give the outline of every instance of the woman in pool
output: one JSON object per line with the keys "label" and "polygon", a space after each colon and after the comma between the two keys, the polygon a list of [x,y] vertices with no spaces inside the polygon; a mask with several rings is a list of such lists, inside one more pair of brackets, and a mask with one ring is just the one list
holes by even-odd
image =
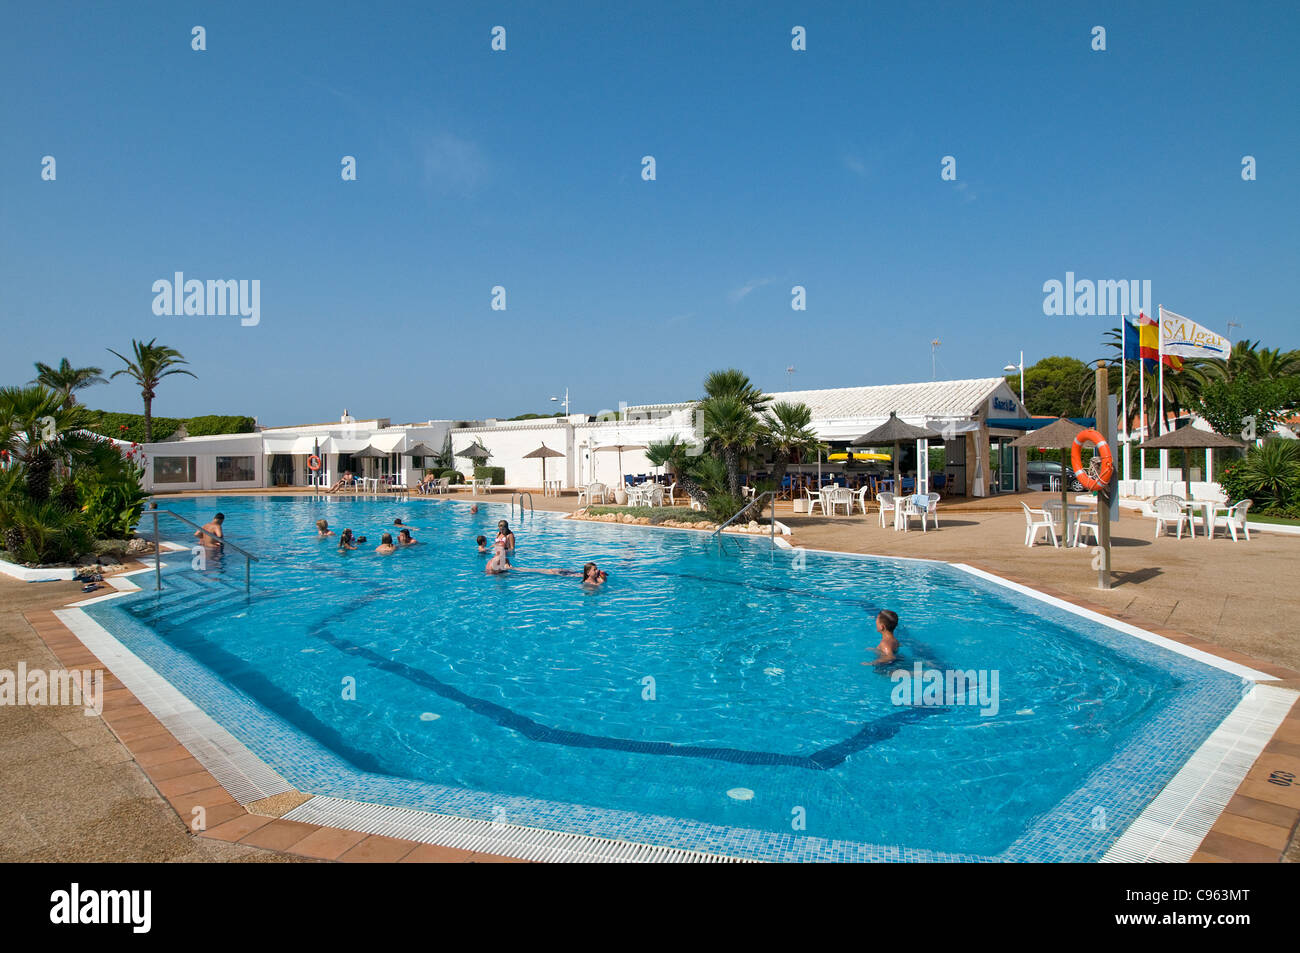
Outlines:
{"label": "woman in pool", "polygon": [[402,528],[399,532],[398,537],[398,545],[404,547],[417,544],[418,541],[414,540],[411,535],[410,530],[406,528]]}
{"label": "woman in pool", "polygon": [[581,571],[564,568],[545,568],[515,567],[506,560],[504,544],[499,540],[496,544],[496,555],[489,563],[486,571],[490,573],[504,573],[508,571],[575,577],[581,575],[583,586],[599,586],[607,580],[607,573],[598,569],[595,563],[588,562]]}
{"label": "woman in pool", "polygon": [[494,547],[494,555],[487,562],[485,566],[485,574],[504,574],[508,572],[513,568],[507,558],[507,550],[504,542],[498,540]]}
{"label": "woman in pool", "polygon": [[496,538],[498,542],[504,541],[508,551],[514,551],[516,544],[514,533],[511,531],[506,520],[502,519],[498,521],[498,534]]}
{"label": "woman in pool", "polygon": [[339,538],[338,547],[339,551],[357,550],[358,546],[352,530],[346,527]]}
{"label": "woman in pool", "polygon": [[397,548],[393,542],[391,534],[384,533],[381,538],[381,544],[374,551],[378,554],[387,555],[395,552]]}
{"label": "woman in pool", "polygon": [[316,522],[319,538],[325,538],[331,536],[336,535],[333,531],[329,530],[327,520],[321,519]]}

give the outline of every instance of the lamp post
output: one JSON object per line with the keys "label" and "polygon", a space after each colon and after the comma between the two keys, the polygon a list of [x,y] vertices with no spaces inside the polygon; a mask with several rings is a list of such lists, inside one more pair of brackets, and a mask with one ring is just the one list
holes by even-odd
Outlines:
{"label": "lamp post", "polygon": [[936,379],[936,349],[941,346],[941,342],[938,338],[931,341],[932,363],[932,381]]}
{"label": "lamp post", "polygon": [[1231,337],[1233,327],[1239,328],[1243,326],[1234,320],[1230,320],[1227,324],[1227,336],[1230,341]]}
{"label": "lamp post", "polygon": [[[564,393],[563,402],[565,417],[569,416],[569,393],[566,386]],[[550,397],[550,401],[555,402],[560,402],[561,398],[555,396]]]}
{"label": "lamp post", "polygon": [[1024,411],[1024,368],[1023,349],[1020,353],[1019,363],[1016,365],[1009,364],[1004,367],[1004,373],[1010,373],[1018,370],[1020,377],[1020,401]]}

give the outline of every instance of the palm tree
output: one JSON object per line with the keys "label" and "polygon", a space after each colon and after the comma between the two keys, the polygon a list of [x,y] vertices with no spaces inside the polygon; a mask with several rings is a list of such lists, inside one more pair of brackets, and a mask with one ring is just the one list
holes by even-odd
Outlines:
{"label": "palm tree", "polygon": [[[1153,436],[1160,432],[1158,413],[1160,401],[1160,380],[1159,367],[1150,372],[1145,371],[1143,360],[1126,361],[1128,374],[1126,385],[1128,401],[1125,420],[1131,420],[1140,414],[1149,429],[1148,433]],[[1163,376],[1165,411],[1178,416],[1194,407],[1206,380],[1214,373],[1212,366],[1224,363],[1216,360],[1185,360],[1180,371],[1167,370]],[[1104,346],[1115,352],[1102,359],[1118,367],[1123,357],[1120,328],[1114,328],[1105,332]],[[1095,377],[1089,376],[1084,381],[1083,407],[1096,415]],[[1147,407],[1139,406],[1140,378],[1144,373]],[[1111,385],[1116,392],[1120,391],[1118,378]]]}
{"label": "palm tree", "polygon": [[156,338],[144,343],[133,339],[132,344],[135,360],[130,360],[110,348],[111,352],[128,366],[114,372],[110,378],[125,374],[133,378],[140,386],[144,404],[145,432],[145,442],[152,442],[152,402],[156,394],[156,387],[165,376],[180,374],[196,377],[192,372],[182,369],[177,365],[188,363],[176,349],[155,344]]}
{"label": "palm tree", "polygon": [[664,441],[650,443],[646,455],[651,465],[664,467],[674,480],[690,498],[698,500],[703,503],[707,501],[707,493],[694,477],[690,468],[693,446],[681,440],[676,433]]}
{"label": "palm tree", "polygon": [[796,455],[801,457],[820,452],[826,448],[811,427],[812,411],[806,404],[781,401],[771,405],[762,440],[763,444],[774,456],[773,479],[777,488],[781,486],[789,464]]}
{"label": "palm tree", "polygon": [[56,369],[41,362],[35,362],[35,367],[38,372],[37,377],[29,383],[42,385],[63,395],[64,405],[70,407],[77,404],[75,391],[94,385],[108,383],[102,376],[102,368],[90,366],[82,368],[74,368],[65,356]]}
{"label": "palm tree", "polygon": [[94,457],[103,442],[89,433],[90,413],[80,406],[64,406],[64,394],[41,386],[23,388],[11,387],[0,388],[0,446],[24,467],[27,497],[34,503],[45,503],[49,498],[52,479],[56,465],[77,463]]}
{"label": "palm tree", "polygon": [[763,431],[759,418],[748,403],[740,395],[724,394],[720,396],[707,398],[701,405],[702,421],[705,440],[719,451],[726,466],[729,492],[734,496],[741,496],[741,461],[742,455],[755,448]]}
{"label": "palm tree", "polygon": [[755,414],[762,412],[771,400],[751,383],[750,379],[742,371],[733,368],[711,372],[704,381],[705,400],[719,397],[730,396],[738,398]]}

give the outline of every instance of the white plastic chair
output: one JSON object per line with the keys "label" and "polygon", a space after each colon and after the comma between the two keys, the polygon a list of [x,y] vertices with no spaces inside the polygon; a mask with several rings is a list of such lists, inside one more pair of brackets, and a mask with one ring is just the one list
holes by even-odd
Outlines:
{"label": "white plastic chair", "polygon": [[1215,514],[1210,532],[1211,539],[1219,526],[1224,526],[1231,534],[1233,541],[1237,542],[1237,529],[1242,530],[1247,541],[1250,541],[1247,512],[1254,502],[1248,499],[1239,502],[1230,507],[1227,512]]}
{"label": "white plastic chair", "polygon": [[1156,520],[1155,535],[1157,539],[1169,524],[1176,525],[1176,537],[1180,540],[1184,523],[1189,520],[1181,497],[1167,494],[1157,497],[1153,502]]}
{"label": "white plastic chair", "polygon": [[813,494],[808,488],[804,488],[804,492],[808,502],[808,512],[810,516],[813,512],[813,507],[816,506],[822,507],[822,513],[826,516],[826,511],[821,493]]}
{"label": "white plastic chair", "polygon": [[1098,544],[1099,542],[1099,533],[1098,518],[1092,514],[1079,514],[1073,525],[1073,539],[1069,542],[1073,545],[1080,545],[1081,536],[1085,532],[1089,533]]}
{"label": "white plastic chair", "polygon": [[880,524],[883,529],[887,526],[886,517],[887,513],[894,513],[896,506],[896,501],[895,496],[892,492],[884,491],[878,494],[877,500],[879,507]]}
{"label": "white plastic chair", "polygon": [[653,507],[658,506],[662,506],[664,501],[664,487],[655,484],[641,494],[643,504]]}
{"label": "white plastic chair", "polygon": [[578,503],[590,505],[596,501],[596,497],[599,497],[601,503],[605,503],[606,486],[602,483],[590,483],[578,493]]}
{"label": "white plastic chair", "polygon": [[931,492],[927,494],[928,499],[928,503],[926,512],[932,521],[936,529],[938,528],[937,511],[937,505],[942,496],[938,492]]}
{"label": "white plastic chair", "polygon": [[1022,501],[1026,522],[1025,546],[1031,547],[1036,543],[1039,530],[1045,529],[1054,547],[1060,546],[1056,536],[1055,526],[1050,514],[1043,510],[1032,510]]}
{"label": "white plastic chair", "polygon": [[852,491],[843,487],[839,487],[831,490],[830,499],[831,515],[835,514],[840,506],[845,507],[845,515],[852,515],[854,500],[854,495]]}
{"label": "white plastic chair", "polygon": [[663,493],[667,498],[667,506],[675,506],[675,489],[677,485],[676,480],[667,487],[663,489]]}
{"label": "white plastic chair", "polygon": [[870,488],[866,486],[856,491],[855,495],[857,504],[865,516],[867,512],[867,495]]}

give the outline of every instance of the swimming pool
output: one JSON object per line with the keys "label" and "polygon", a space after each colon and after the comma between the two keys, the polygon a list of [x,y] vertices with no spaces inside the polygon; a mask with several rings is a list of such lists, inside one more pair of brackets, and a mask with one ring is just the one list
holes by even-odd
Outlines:
{"label": "swimming pool", "polygon": [[[593,593],[566,576],[485,576],[473,537],[493,534],[509,506],[485,502],[477,515],[451,502],[239,497],[167,501],[166,506],[200,523],[222,509],[228,536],[259,555],[252,599],[243,598],[243,558],[232,552],[196,570],[185,553],[167,559],[164,592],[146,591],[86,608],[91,617],[302,791],[545,828],[764,859],[1097,859],[1242,698],[1240,678],[943,563],[770,550],[766,540],[728,539],[723,554],[701,534],[571,521],[540,511],[517,524],[517,566],[576,568],[591,558],[610,571],[609,584]],[[973,705],[949,696],[932,705],[899,703],[919,663],[921,672],[973,672],[990,691]],[[901,665],[882,669],[862,664],[877,639],[871,620],[885,606],[900,614]],[[368,546],[348,555],[315,538],[313,523],[321,517],[370,537]],[[383,558],[370,551],[398,514],[415,527],[420,545]],[[164,522],[169,537],[188,546],[190,538]]]}

